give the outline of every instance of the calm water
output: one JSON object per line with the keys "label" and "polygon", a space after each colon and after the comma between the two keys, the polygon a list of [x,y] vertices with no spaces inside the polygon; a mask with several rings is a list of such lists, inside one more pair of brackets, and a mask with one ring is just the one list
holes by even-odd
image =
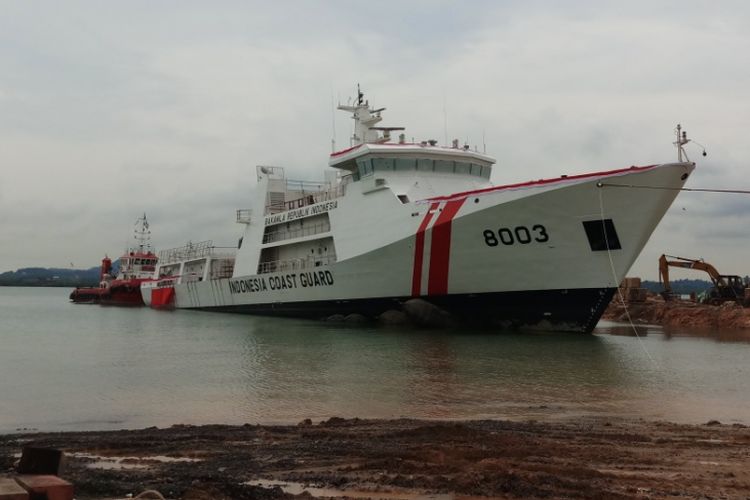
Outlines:
{"label": "calm water", "polygon": [[131,428],[179,423],[296,423],[305,418],[320,420],[331,416],[453,418],[529,418],[546,419],[595,414],[627,415],[701,424],[711,419],[750,424],[750,336],[699,337],[677,332],[666,334],[659,328],[642,329],[640,340],[620,325],[599,326],[595,335],[490,333],[473,331],[435,331],[365,326],[343,326],[318,322],[187,311],[171,312],[69,304],[66,289],[0,288],[0,433],[25,428],[52,430]]}

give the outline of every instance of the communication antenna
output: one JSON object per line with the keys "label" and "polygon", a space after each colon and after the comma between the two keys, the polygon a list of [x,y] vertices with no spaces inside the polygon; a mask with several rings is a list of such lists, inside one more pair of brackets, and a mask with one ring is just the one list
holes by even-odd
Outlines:
{"label": "communication antenna", "polygon": [[332,154],[336,149],[336,126],[335,113],[336,107],[335,109],[333,94],[333,90],[331,90],[331,94],[332,128],[332,136],[331,140]]}
{"label": "communication antenna", "polygon": [[448,142],[448,125],[446,95],[444,91],[443,96],[443,104],[444,126],[444,142],[443,144],[447,146]]}
{"label": "communication antenna", "polygon": [[482,134],[483,152],[483,154],[486,154],[486,141],[485,137],[486,133],[485,129],[483,129]]}

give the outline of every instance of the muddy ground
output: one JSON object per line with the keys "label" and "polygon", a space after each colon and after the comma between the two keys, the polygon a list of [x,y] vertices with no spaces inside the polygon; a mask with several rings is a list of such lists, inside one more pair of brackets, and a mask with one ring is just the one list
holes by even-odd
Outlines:
{"label": "muddy ground", "polygon": [[[357,498],[576,498],[599,499],[636,498],[750,498],[750,428],[713,422],[695,426],[600,417],[556,422],[368,420],[334,418],[317,424],[305,422],[295,426],[178,426],[125,431],[0,435],[0,470],[11,472],[24,443],[62,448],[67,454],[62,476],[75,484],[77,499],[123,498],[154,488],[168,498],[209,499],[291,498],[305,487],[312,495]],[[283,483],[287,483],[287,492],[274,485]],[[258,479],[271,480],[258,487]]]}
{"label": "muddy ground", "polygon": [[750,329],[750,308],[743,307],[733,302],[727,302],[719,306],[702,304],[685,300],[674,300],[665,302],[660,296],[651,294],[644,302],[631,302],[624,304],[616,293],[615,296],[603,315],[603,319],[628,322],[628,315],[634,323],[647,324],[657,324],[669,327],[683,327],[716,330],[737,330]]}

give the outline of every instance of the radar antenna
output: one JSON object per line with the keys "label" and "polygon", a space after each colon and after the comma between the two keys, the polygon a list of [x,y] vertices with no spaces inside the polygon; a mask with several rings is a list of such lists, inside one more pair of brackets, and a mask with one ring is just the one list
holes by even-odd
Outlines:
{"label": "radar antenna", "polygon": [[364,99],[364,95],[359,84],[357,84],[357,92],[356,105],[343,105],[339,104],[338,109],[352,113],[352,117],[354,121],[354,131],[350,139],[350,146],[356,146],[367,143],[382,143],[391,141],[391,131],[403,131],[404,127],[380,127],[376,126],[382,119],[381,113],[387,109],[383,107],[376,109],[370,108],[369,101]]}

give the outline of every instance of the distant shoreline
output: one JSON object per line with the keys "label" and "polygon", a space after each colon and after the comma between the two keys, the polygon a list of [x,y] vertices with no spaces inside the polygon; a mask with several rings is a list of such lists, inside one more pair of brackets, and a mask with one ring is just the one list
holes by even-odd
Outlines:
{"label": "distant shoreline", "polygon": [[31,288],[66,288],[85,287],[96,286],[96,283],[72,284],[65,284],[67,283],[59,284],[18,284],[0,283],[0,287],[8,287]]}

